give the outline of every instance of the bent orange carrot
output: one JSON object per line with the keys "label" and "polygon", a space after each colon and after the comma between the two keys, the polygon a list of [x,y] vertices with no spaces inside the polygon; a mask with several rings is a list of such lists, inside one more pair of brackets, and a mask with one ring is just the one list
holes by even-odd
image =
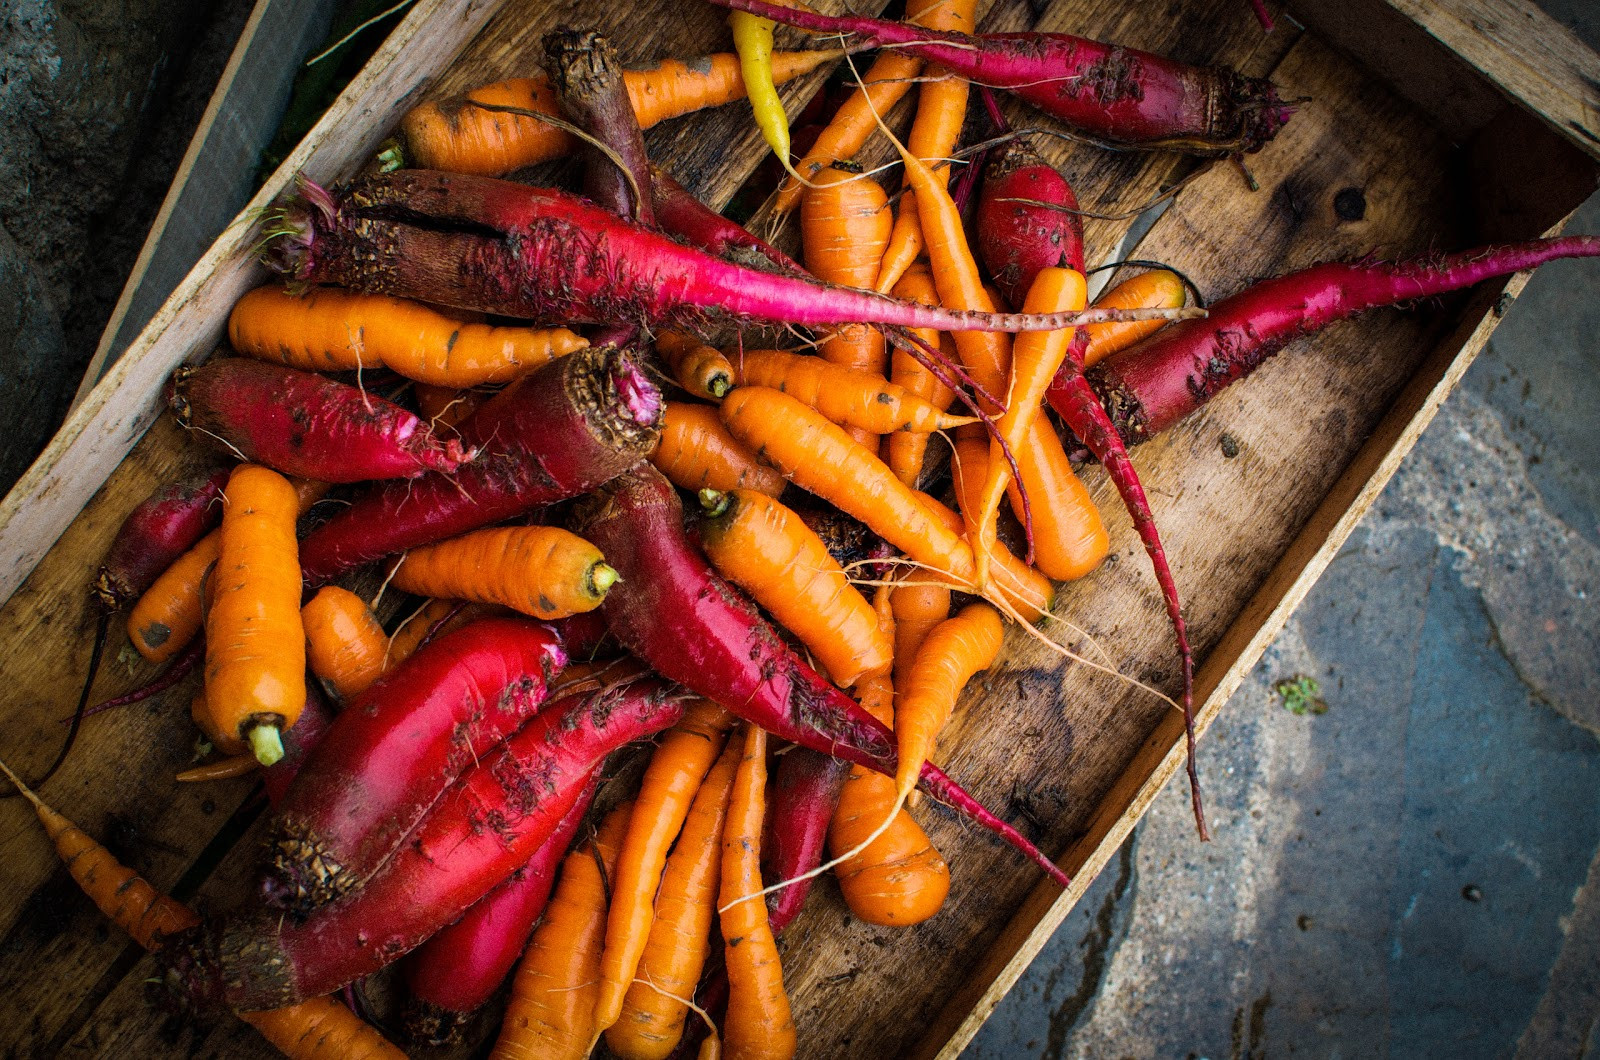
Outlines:
{"label": "bent orange carrot", "polygon": [[305,370],[331,372],[387,367],[404,377],[433,385],[461,388],[510,382],[554,358],[587,346],[589,341],[564,328],[505,327],[462,322],[428,306],[401,298],[319,287],[297,296],[277,284],[253,289],[236,304],[229,318],[229,342],[239,353]]}
{"label": "bent orange carrot", "polygon": [[616,579],[616,572],[605,563],[599,550],[587,541],[557,526],[493,527],[411,550],[397,560],[390,579],[394,587],[420,595],[502,605],[536,618],[552,619],[597,608]]}
{"label": "bent orange carrot", "polygon": [[878,375],[851,369],[814,356],[779,350],[755,350],[742,352],[733,359],[734,381],[740,385],[764,386],[784,392],[809,405],[840,426],[858,428],[874,434],[887,434],[897,431],[928,433],[978,422],[974,417],[950,416],[940,408]]}
{"label": "bent orange carrot", "polygon": [[785,480],[779,471],[757,460],[752,452],[729,433],[714,406],[667,402],[663,416],[660,441],[650,460],[675,486],[692,491],[708,488],[723,491],[739,488],[750,489],[776,497],[783,492]]}
{"label": "bent orange carrot", "polygon": [[326,684],[340,701],[347,701],[362,692],[384,672],[390,641],[367,603],[348,590],[335,586],[324,586],[301,610],[306,639],[308,662],[312,672]]}
{"label": "bent orange carrot", "polygon": [[[487,84],[460,97],[422,104],[405,114],[400,126],[413,164],[425,168],[494,176],[569,153],[576,141],[565,131],[528,115],[506,110],[560,114],[550,79],[540,77]],[[647,129],[665,119],[743,98],[747,95],[736,54],[720,53],[687,60],[667,59],[646,68],[624,71],[623,78],[641,129]],[[770,58],[774,82],[784,83],[838,57],[839,51],[774,52]]]}
{"label": "bent orange carrot", "polygon": [[789,1058],[795,1054],[796,1032],[782,978],[782,969],[764,902],[754,896],[761,892],[760,851],[765,813],[766,755],[766,732],[757,725],[745,725],[744,748],[732,788],[723,838],[719,913],[730,993],[721,1038],[729,1055],[744,1058]]}
{"label": "bent orange carrot", "polygon": [[668,852],[684,824],[695,795],[720,753],[735,719],[724,708],[700,698],[689,705],[682,720],[662,737],[642,778],[629,828],[620,848],[615,874],[611,881],[611,901],[601,962],[601,979],[594,1017],[595,1028],[602,1031],[616,1023],[649,939],[654,916],[653,901],[661,883]]}
{"label": "bent orange carrot", "polygon": [[[991,554],[992,591],[1016,613],[1014,617],[1031,622],[1039,622],[1053,605],[1055,597],[1053,585],[1041,572],[1029,566],[1007,548],[1003,542],[997,542]],[[962,516],[936,499],[919,492],[917,496],[927,509],[953,533],[960,534],[963,528]],[[972,588],[956,583],[953,588],[971,592]]]}
{"label": "bent orange carrot", "polygon": [[[1130,278],[1105,292],[1094,302],[1097,307],[1122,308],[1174,308],[1184,305],[1186,292],[1183,282],[1175,273],[1165,269],[1152,269]],[[1088,339],[1084,360],[1085,368],[1137,343],[1160,329],[1165,322],[1153,321],[1115,322],[1087,326],[1083,329]]]}
{"label": "bent orange carrot", "polygon": [[629,985],[620,1016],[606,1031],[607,1047],[624,1060],[663,1060],[672,1054],[682,1035],[688,1008],[684,1001],[694,993],[708,954],[720,875],[722,837],[730,792],[743,751],[743,738],[728,739],[724,750],[699,787],[662,876],[647,944],[638,962],[635,980]]}
{"label": "bent orange carrot", "polygon": [[206,620],[207,652],[205,674],[206,701],[217,730],[245,740],[262,765],[271,765],[282,757],[281,731],[292,726],[305,705],[305,637],[300,611],[301,581],[295,527],[298,500],[294,486],[284,477],[264,467],[246,464],[234,469],[226,489],[219,558],[211,582],[211,604]]}
{"label": "bent orange carrot", "polygon": [[931,630],[948,618],[951,604],[951,589],[916,570],[907,570],[896,579],[890,598],[894,627],[894,656],[893,679],[896,687],[905,687],[917,652]]}
{"label": "bent orange carrot", "polygon": [[794,512],[764,494],[738,490],[724,494],[702,490],[701,497],[709,517],[702,523],[700,539],[707,556],[721,575],[743,588],[813,653],[835,683],[847,689],[865,674],[887,670],[892,660],[892,640],[880,629],[876,615],[822,541]]}
{"label": "bent orange carrot", "polygon": [[[159,892],[139,875],[118,862],[109,851],[27,789],[3,762],[0,769],[32,804],[39,819],[69,873],[100,910],[146,950],[159,950],[166,936],[197,926],[201,920],[186,906]],[[404,1054],[346,1007],[326,996],[279,1009],[243,1013],[239,1015],[291,1060],[404,1060]]]}
{"label": "bent orange carrot", "polygon": [[998,613],[984,603],[970,605],[934,629],[925,640],[899,697],[896,726],[899,761],[896,779],[897,798],[902,800],[915,786],[922,765],[931,754],[939,731],[950,717],[960,693],[972,676],[992,665],[1002,644],[1003,628]]}
{"label": "bent orange carrot", "polygon": [[440,625],[468,606],[464,601],[450,599],[432,599],[410,616],[389,636],[385,667],[385,673],[393,669],[411,655],[432,635],[443,631]]}
{"label": "bent orange carrot", "polygon": [[599,987],[601,950],[607,921],[607,881],[615,869],[617,854],[632,813],[631,802],[617,806],[606,818],[593,842],[582,845],[563,860],[561,877],[513,979],[511,997],[491,1060],[580,1060],[588,1054],[596,1036],[593,1018]]}

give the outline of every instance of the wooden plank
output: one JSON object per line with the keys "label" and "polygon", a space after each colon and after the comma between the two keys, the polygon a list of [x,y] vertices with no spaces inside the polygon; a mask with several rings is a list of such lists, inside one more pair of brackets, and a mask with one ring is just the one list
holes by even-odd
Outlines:
{"label": "wooden plank", "polygon": [[108,367],[122,354],[172,291],[250,197],[261,155],[275,132],[303,57],[328,31],[334,0],[258,0],[208,103],[78,387],[72,407],[80,406]]}

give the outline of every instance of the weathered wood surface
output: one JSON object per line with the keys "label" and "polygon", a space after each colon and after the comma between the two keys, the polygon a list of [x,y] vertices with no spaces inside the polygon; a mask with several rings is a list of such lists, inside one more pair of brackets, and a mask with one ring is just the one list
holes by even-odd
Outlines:
{"label": "weathered wood surface", "polygon": [[[1215,710],[1236,670],[1260,653],[1275,617],[1314,581],[1329,541],[1339,537],[1415,434],[1407,425],[1432,406],[1492,324],[1490,296],[1371,316],[1296,347],[1200,415],[1136,454],[1172,557]],[[1264,38],[1237,0],[1185,0],[1180,17],[1154,23],[1109,0],[1057,0],[1038,22],[1273,76],[1289,95],[1313,96],[1274,145],[1249,160],[1262,191],[1250,195],[1233,167],[1216,166],[1184,191],[1139,249],[1172,262],[1216,296],[1259,276],[1331,257],[1462,245],[1476,226],[1468,171],[1435,120],[1314,39],[1286,29]],[[1038,876],[1005,849],[925,801],[919,815],[954,865],[951,905],[929,924],[899,933],[852,923],[828,881],[784,941],[787,974],[806,1056],[882,1056],[960,1042],[992,1004],[1068,904],[1033,889]],[[1051,851],[1069,851],[1085,885],[1173,765],[1174,719],[1162,702],[1012,635],[1004,661],[959,710],[942,753],[950,772]],[[60,872],[29,814],[13,801],[0,806],[0,988],[8,1000],[7,1049],[17,1054],[268,1056],[265,1045],[236,1020],[198,1028],[164,1016],[147,997],[152,965],[105,925]],[[180,790],[169,779],[189,758],[186,689],[88,724],[75,756],[45,795],[158,885],[224,908],[245,893],[254,843],[244,781]],[[28,773],[52,758],[88,649],[85,580],[125,510],[193,456],[168,420],[159,421],[0,613],[3,756]],[[323,125],[294,160],[324,178],[349,168],[427,78],[441,91],[529,70],[540,34],[557,23],[596,19],[593,5],[510,3],[485,26],[482,5],[437,3],[434,22],[407,23],[344,102],[338,134]],[[1090,482],[1112,529],[1116,561],[1064,593],[1059,612],[1085,632],[1057,631],[1078,650],[1171,693],[1177,674],[1166,621],[1144,558],[1109,486],[1093,471]],[[113,373],[130,392],[98,395],[99,407],[75,429],[109,431],[103,457],[113,465],[151,416],[154,391],[173,362],[205,352],[235,295],[258,276],[236,260],[245,232],[206,258],[157,320],[180,335],[145,335]],[[712,202],[726,201],[762,153],[741,111],[676,121],[651,132],[651,150]],[[1041,141],[1075,180],[1085,205],[1108,212],[1140,203],[1187,167],[1170,156],[1117,155]],[[654,18],[637,5],[610,27],[629,59],[699,52],[726,42],[720,15],[707,7],[663,4]],[[17,530],[14,519],[101,471],[48,467],[0,513],[0,561],[23,572],[46,544]],[[988,13],[985,29],[1034,25],[1027,3],[1007,0]],[[149,675],[111,662],[95,691],[112,695]],[[1107,252],[1127,222],[1089,222],[1090,257]],[[1363,192],[1364,216],[1345,220],[1333,211],[1333,195],[1350,187]],[[815,77],[786,91],[793,105],[815,88]],[[1227,434],[1239,455],[1222,455]]]}

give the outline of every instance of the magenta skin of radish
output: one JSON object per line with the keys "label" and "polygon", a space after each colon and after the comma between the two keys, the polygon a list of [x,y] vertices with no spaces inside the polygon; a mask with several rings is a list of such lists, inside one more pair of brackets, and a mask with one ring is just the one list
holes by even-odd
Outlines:
{"label": "magenta skin of radish", "polygon": [[651,165],[650,174],[657,223],[662,230],[681,237],[691,245],[716,256],[748,266],[800,276],[808,275],[802,267],[785,254],[756,237],[741,226],[710,209],[663,171]]}
{"label": "magenta skin of radish", "polygon": [[767,887],[782,881],[796,881],[766,896],[770,928],[777,935],[800,913],[816,877],[802,878],[821,864],[827,835],[844,783],[852,770],[851,764],[805,747],[796,747],[781,756],[774,772],[773,789],[769,797],[770,808],[762,844],[763,880]]}
{"label": "magenta skin of radish", "polygon": [[220,498],[232,468],[209,469],[156,490],[128,515],[110,546],[96,578],[95,593],[105,611],[119,611],[142,595],[168,567],[221,522],[222,508]]}
{"label": "magenta skin of radish", "polygon": [[1007,304],[1021,306],[1035,278],[1046,267],[1065,267],[1084,271],[1083,230],[1077,200],[1067,180],[1023,141],[1012,141],[986,166],[978,202],[974,244],[979,257]]}
{"label": "magenta skin of radish", "polygon": [[441,440],[417,416],[379,397],[315,373],[246,358],[215,358],[197,367],[179,369],[169,401],[182,423],[210,443],[247,460],[296,477],[335,483],[415,477],[428,471],[453,472],[473,455],[457,439]]}

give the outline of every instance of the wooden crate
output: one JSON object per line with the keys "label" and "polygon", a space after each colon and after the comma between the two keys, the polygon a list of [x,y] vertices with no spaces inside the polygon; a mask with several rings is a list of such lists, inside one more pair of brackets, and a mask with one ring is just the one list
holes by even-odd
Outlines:
{"label": "wooden crate", "polygon": [[[1274,34],[1262,35],[1242,0],[1175,0],[1162,11],[1103,0],[996,0],[983,19],[985,30],[1066,29],[1275,78],[1287,95],[1310,97],[1280,138],[1248,161],[1261,190],[1248,193],[1237,170],[1222,164],[1195,179],[1137,247],[1184,270],[1212,294],[1327,257],[1408,253],[1555,231],[1600,176],[1600,62],[1550,20],[1513,0],[1296,0]],[[853,923],[827,881],[783,942],[804,1056],[955,1055],[968,1040],[1181,763],[1181,721],[1155,698],[1079,662],[1070,664],[1014,631],[1001,664],[966,697],[942,750],[948,771],[1060,858],[1078,882],[1063,894],[1005,848],[926,802],[920,816],[954,868],[950,904],[930,923],[898,932]],[[1518,277],[1410,310],[1378,312],[1298,346],[1136,456],[1169,547],[1200,659],[1201,725],[1210,721],[1315,581],[1484,342],[1522,280]],[[122,517],[145,493],[195,459],[176,427],[158,416],[160,386],[175,365],[211,352],[234,300],[263,277],[250,258],[251,225],[242,215],[195,268],[0,508],[1,758],[30,774],[52,759],[89,650],[88,576]],[[154,964],[103,923],[70,883],[24,808],[15,800],[0,805],[0,992],[10,1016],[0,1037],[15,1056],[267,1056],[267,1047],[237,1020],[196,1026],[165,1015],[147,996]],[[297,169],[322,182],[352,171],[414,100],[529,69],[541,33],[559,23],[594,22],[610,30],[629,59],[698,52],[726,39],[721,14],[708,6],[646,0],[600,18],[594,4],[423,0],[252,206],[269,202]],[[158,886],[207,908],[225,908],[244,894],[259,832],[246,781],[178,789],[170,777],[190,759],[185,687],[158,701],[92,720],[47,796]],[[1112,532],[1116,561],[1062,593],[1059,633],[1088,657],[1171,692],[1177,675],[1166,622],[1145,561],[1109,485],[1094,471],[1088,479]],[[667,123],[648,136],[653,155],[714,205],[727,201],[763,153],[741,108]],[[1087,203],[1109,214],[1141,202],[1187,167],[1181,159],[1050,146]],[[149,677],[148,667],[109,662],[95,692],[111,695]],[[1127,222],[1090,222],[1091,256],[1114,246]],[[817,89],[820,74],[784,90],[792,106]]]}

